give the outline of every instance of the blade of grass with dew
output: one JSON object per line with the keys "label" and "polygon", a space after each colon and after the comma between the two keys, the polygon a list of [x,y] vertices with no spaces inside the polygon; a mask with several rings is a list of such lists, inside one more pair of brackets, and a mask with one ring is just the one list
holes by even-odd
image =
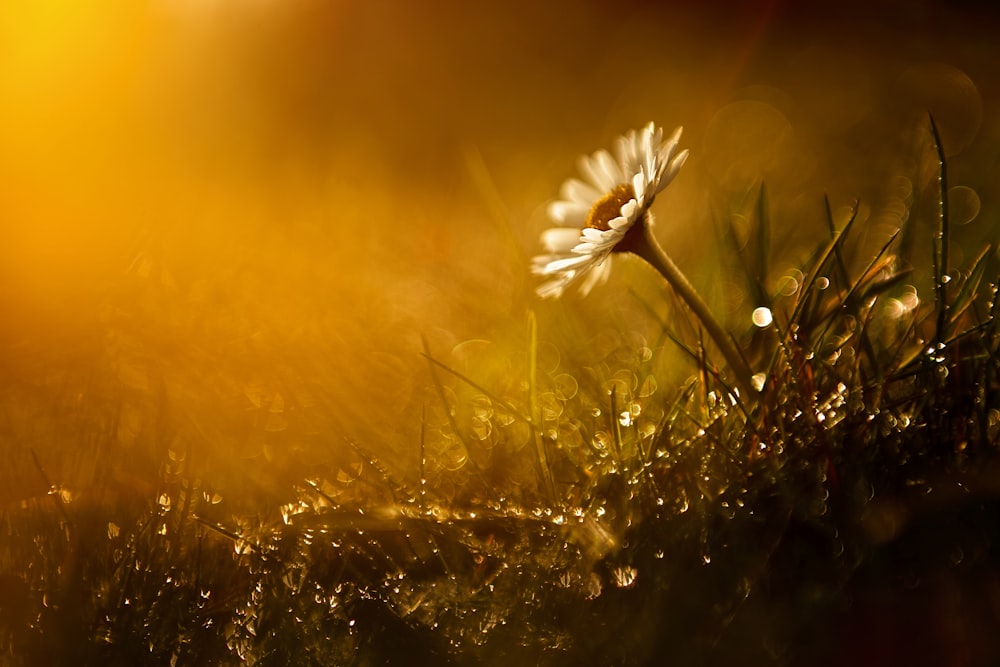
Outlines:
{"label": "blade of grass with dew", "polygon": [[619,417],[620,419],[619,409],[617,403],[617,384],[612,382],[612,388],[610,394],[610,413],[609,417],[611,422],[612,438],[612,454],[619,469],[624,468],[623,449],[623,445]]}
{"label": "blade of grass with dew", "polygon": [[739,463],[731,450],[730,452],[731,443],[725,443],[717,434],[713,433],[713,428],[715,424],[720,424],[724,418],[724,415],[717,416],[708,421],[703,420],[698,418],[688,410],[683,410],[681,414],[686,417],[691,423],[697,427],[702,438],[706,439],[711,446],[711,454],[720,453],[722,457],[726,459],[728,463],[735,464]]}
{"label": "blade of grass with dew", "polygon": [[[707,400],[708,377],[711,377],[726,394],[731,396],[735,396],[735,387],[725,381],[717,369],[709,367],[704,361],[703,348],[700,354],[678,338],[664,326],[662,330],[664,336],[668,338],[692,360],[698,370],[701,381],[695,385],[702,387],[706,394],[703,398]],[[743,400],[737,400],[736,405],[749,425],[751,414]]]}
{"label": "blade of grass with dew", "polygon": [[[907,356],[903,356],[907,349],[907,342],[917,339],[917,331],[921,320],[915,308],[912,318],[906,329],[897,339],[891,349],[887,349],[888,355],[886,361],[881,365],[886,378],[894,377],[923,353],[923,346],[919,345]],[[879,390],[883,389],[885,382],[875,384]]]}
{"label": "blade of grass with dew", "polygon": [[[860,297],[863,300],[878,296],[891,289],[913,274],[914,270],[911,268],[906,268],[892,273],[887,278],[875,279],[871,280],[869,285],[862,290]],[[897,263],[895,257],[888,257],[883,259],[881,265],[874,265],[873,268],[874,273],[879,273],[883,270],[887,270]]]}
{"label": "blade of grass with dew", "polygon": [[[877,362],[873,344],[867,335],[867,331],[864,331],[861,338],[862,348],[871,368],[878,374],[881,368]],[[850,277],[840,247],[834,249],[839,282],[845,287],[850,284]],[[831,238],[835,235],[836,231],[831,204],[828,195],[824,193],[824,207],[826,219]],[[856,201],[852,209],[852,215],[857,215],[858,202]]]}
{"label": "blade of grass with dew", "polygon": [[978,295],[980,285],[987,266],[987,260],[994,248],[988,244],[975,259],[966,279],[962,283],[949,310],[949,321],[947,325],[949,330],[954,328],[962,314],[974,303]]}
{"label": "blade of grass with dew", "polygon": [[[366,463],[380,474],[390,493],[393,503],[399,505],[399,496],[407,497],[413,495],[407,485],[397,480],[388,468],[383,464],[379,458],[363,447],[351,439],[345,438],[344,440],[349,447],[355,451],[363,460]],[[475,465],[475,461],[469,461]]]}
{"label": "blade of grass with dew", "polygon": [[[983,412],[988,411],[993,404],[993,388],[1000,384],[1000,345],[996,344],[998,337],[998,315],[1000,315],[1000,284],[993,284],[991,287],[993,292],[987,322],[987,330],[984,336],[984,342],[988,350],[988,361],[984,363],[981,381],[983,396]],[[990,382],[989,373],[991,369],[995,376],[995,382]]]}
{"label": "blade of grass with dew", "polygon": [[421,413],[421,423],[419,445],[419,463],[418,467],[419,473],[419,508],[422,514],[426,514],[427,510],[426,503],[426,492],[427,488],[426,469],[426,406],[422,406]]}
{"label": "blade of grass with dew", "polygon": [[[834,250],[838,274],[842,284],[846,287],[850,281],[848,272],[841,252],[839,246]],[[836,231],[831,204],[828,195],[824,193],[824,208],[831,239],[836,236]],[[856,201],[852,210],[852,215],[856,215],[858,205]]]}
{"label": "blade of grass with dew", "polygon": [[858,278],[850,286],[847,292],[820,316],[820,321],[826,322],[817,339],[817,344],[822,344],[836,320],[833,315],[846,306],[851,305],[854,298],[861,290],[865,277],[872,273],[874,268],[878,265],[882,258],[900,234],[900,230],[896,229]]}
{"label": "blade of grass with dew", "polygon": [[844,241],[857,219],[857,205],[855,205],[852,214],[845,225],[827,244],[818,256],[803,283],[803,288],[800,293],[800,297],[796,303],[789,321],[789,327],[786,333],[787,337],[793,335],[798,325],[807,301],[808,301],[813,293],[813,288],[820,275],[827,263]]}
{"label": "blade of grass with dew", "polygon": [[[633,290],[629,290],[640,304],[660,326],[660,334],[655,346],[660,347],[665,340],[669,339],[689,357],[700,370],[701,368],[702,357],[692,349],[671,331],[666,323],[644,299],[640,298]],[[726,382],[718,371],[718,369],[709,369],[710,376],[728,393],[733,395],[735,387]],[[748,421],[750,418],[750,413],[742,398],[736,403]]]}
{"label": "blade of grass with dew", "polygon": [[532,432],[535,441],[539,474],[548,494],[550,502],[555,502],[556,498],[554,484],[547,460],[541,421],[541,410],[537,394],[537,319],[533,310],[528,310],[528,374],[529,404],[533,427]]}
{"label": "blade of grass with dew", "polygon": [[646,463],[651,463],[660,447],[659,443],[660,439],[664,437],[668,429],[668,425],[672,427],[681,411],[684,404],[687,403],[697,387],[697,381],[692,378],[683,386],[677,397],[663,416],[657,426],[653,445],[647,453],[645,459]]}
{"label": "blade of grass with dew", "polygon": [[936,123],[932,114],[928,114],[939,166],[939,228],[935,246],[936,250],[934,266],[935,270],[935,285],[937,316],[936,340],[939,344],[945,338],[945,330],[948,320],[948,308],[946,290],[949,268],[949,254],[950,224],[948,193],[947,163],[944,149]]}

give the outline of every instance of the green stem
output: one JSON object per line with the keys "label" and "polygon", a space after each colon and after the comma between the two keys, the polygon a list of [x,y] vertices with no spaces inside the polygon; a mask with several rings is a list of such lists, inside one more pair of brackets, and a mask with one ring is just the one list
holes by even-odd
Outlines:
{"label": "green stem", "polygon": [[748,397],[754,394],[751,381],[752,373],[743,356],[736,347],[733,341],[712,314],[707,305],[683,273],[664,251],[653,235],[649,221],[640,220],[619,245],[618,250],[631,252],[642,258],[655,268],[666,280],[700,321],[719,349],[731,368],[741,392]]}

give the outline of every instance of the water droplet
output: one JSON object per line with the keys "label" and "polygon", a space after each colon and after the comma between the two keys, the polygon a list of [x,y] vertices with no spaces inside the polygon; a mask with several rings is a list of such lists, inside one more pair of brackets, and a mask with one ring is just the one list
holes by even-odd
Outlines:
{"label": "water droplet", "polygon": [[687,512],[690,508],[690,503],[686,493],[681,492],[681,504],[678,510],[679,513],[683,513]]}
{"label": "water droplet", "polygon": [[598,431],[593,434],[592,443],[595,449],[602,453],[608,450],[610,443],[610,437],[605,431]]}
{"label": "water droplet", "polygon": [[629,566],[620,566],[613,569],[612,573],[615,585],[620,588],[631,588],[635,583],[638,572],[636,568]]}

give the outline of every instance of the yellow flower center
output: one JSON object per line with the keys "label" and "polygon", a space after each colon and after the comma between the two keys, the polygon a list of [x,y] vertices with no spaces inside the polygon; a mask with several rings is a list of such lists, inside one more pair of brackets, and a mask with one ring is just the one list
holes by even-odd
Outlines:
{"label": "yellow flower center", "polygon": [[621,207],[636,196],[632,185],[620,184],[595,202],[586,219],[586,227],[598,229],[604,231],[610,230],[610,220],[621,216]]}

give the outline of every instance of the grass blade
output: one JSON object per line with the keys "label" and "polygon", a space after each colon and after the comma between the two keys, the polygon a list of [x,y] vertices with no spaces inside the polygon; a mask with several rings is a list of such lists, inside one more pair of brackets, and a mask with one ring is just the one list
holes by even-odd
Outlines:
{"label": "grass blade", "polygon": [[972,305],[978,295],[979,290],[987,265],[987,260],[993,249],[991,245],[987,245],[978,256],[969,272],[968,276],[963,282],[949,310],[949,316],[948,329],[954,328],[962,314]]}
{"label": "grass blade", "polygon": [[939,343],[944,339],[948,322],[948,309],[946,291],[945,287],[948,280],[949,266],[949,246],[950,230],[947,167],[944,148],[933,115],[929,114],[929,119],[939,165],[939,227],[935,245],[935,286],[937,317],[937,325],[936,336]]}
{"label": "grass blade", "polygon": [[534,311],[528,311],[528,318],[529,329],[528,362],[529,403],[532,422],[534,426],[532,430],[536,446],[537,463],[539,467],[539,473],[551,501],[555,500],[554,484],[548,464],[547,459],[544,440],[541,430],[541,412],[537,394],[537,320]]}
{"label": "grass blade", "polygon": [[789,327],[786,335],[791,335],[799,322],[806,304],[821,273],[830,259],[838,250],[846,238],[857,218],[859,204],[855,202],[851,215],[844,227],[831,239],[817,258],[804,281],[800,297],[796,303],[789,321]]}

